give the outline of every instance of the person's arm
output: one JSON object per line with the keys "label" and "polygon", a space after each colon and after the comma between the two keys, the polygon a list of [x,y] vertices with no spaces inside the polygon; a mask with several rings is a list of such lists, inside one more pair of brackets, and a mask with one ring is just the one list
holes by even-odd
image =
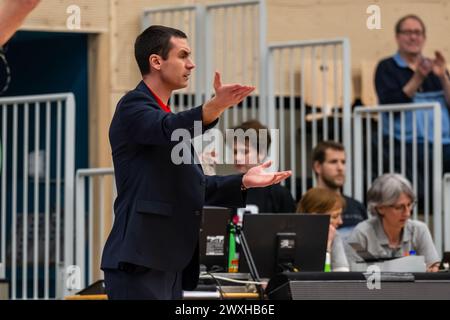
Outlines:
{"label": "person's arm", "polygon": [[242,191],[241,187],[242,185],[242,174],[238,175],[220,176],[205,176],[206,182],[205,198],[205,202],[207,205],[227,207],[230,208],[236,208],[245,207],[246,203],[246,193]]}
{"label": "person's arm", "polygon": [[363,261],[365,260],[359,256],[358,252],[364,252],[368,251],[368,241],[367,237],[365,233],[361,231],[361,227],[359,225],[366,222],[362,222],[354,228],[346,240],[347,245],[346,248],[347,248],[346,252],[348,260],[352,262]]}
{"label": "person's arm", "polygon": [[280,185],[278,185],[273,189],[274,193],[274,201],[276,201],[276,203],[275,207],[279,209],[278,213],[295,213],[296,211],[296,204],[293,198],[291,193],[287,188]]}
{"label": "person's arm", "polygon": [[413,76],[402,89],[403,91],[408,97],[413,98],[416,93],[422,84],[424,80],[429,74],[432,70],[433,66],[433,62],[430,59],[422,57],[417,64],[416,69]]}
{"label": "person's arm", "polygon": [[444,93],[446,102],[447,103],[447,107],[450,108],[450,82],[449,75],[447,74],[440,78],[441,84],[443,88]]}
{"label": "person's arm", "polygon": [[331,224],[329,224],[329,228],[327,244],[327,251],[330,252],[331,252],[333,243],[336,235],[336,228]]}
{"label": "person's arm", "polygon": [[335,272],[346,272],[350,271],[350,266],[345,252],[344,245],[343,241],[339,234],[340,233],[337,233],[333,240],[331,249],[330,253],[331,259],[331,270]]}
{"label": "person's arm", "polygon": [[424,256],[427,267],[427,272],[434,272],[438,271],[440,261],[438,253],[435,247],[430,233],[428,227],[424,223],[420,223],[417,227],[417,254]]}
{"label": "person's arm", "polygon": [[440,80],[444,93],[447,104],[450,108],[450,81],[449,74],[447,70],[446,61],[444,57],[441,52],[437,51],[435,53],[435,58],[433,61],[433,72]]}
{"label": "person's arm", "polygon": [[[180,136],[177,138],[186,138],[189,134],[192,138],[196,133],[201,134],[208,129],[217,123],[217,118],[228,108],[238,103],[252,92],[256,88],[237,84],[227,85],[222,85],[220,79],[220,75],[217,71],[214,83],[216,95],[202,106],[197,107],[174,114],[164,112],[157,106],[155,102],[150,101],[146,95],[135,92],[131,92],[122,99],[117,110],[121,124],[126,130],[134,141],[140,144],[149,145],[155,144],[160,145],[171,143],[172,135],[175,130],[180,129],[185,129],[186,131],[179,131]],[[196,125],[200,127],[196,130]]]}
{"label": "person's arm", "polygon": [[245,175],[217,176],[205,176],[206,182],[206,204],[211,205],[230,207],[245,207],[246,198],[246,194],[245,190],[251,188],[264,187],[279,183],[287,178],[291,175],[291,171],[275,172],[268,172],[264,171],[271,166],[271,161],[267,161],[261,165],[251,168]]}
{"label": "person's arm", "polygon": [[[413,99],[405,93],[400,79],[390,60],[384,60],[378,64],[375,75],[375,86],[379,104],[411,103]],[[413,81],[418,81],[410,79]]]}
{"label": "person's arm", "polygon": [[418,71],[416,71],[413,76],[402,89],[403,93],[410,98],[413,98],[416,93],[422,84],[425,78],[423,74]]}
{"label": "person's arm", "polygon": [[21,25],[25,18],[38,4],[41,0],[4,0],[0,5],[0,46],[3,46],[14,34]]}
{"label": "person's arm", "polygon": [[[186,141],[191,140],[192,134],[195,130],[194,126],[199,126],[198,131],[202,132],[203,127],[202,122],[202,107],[196,107],[176,114],[163,112],[154,101],[149,100],[148,96],[142,93],[134,91],[129,93],[120,101],[116,111],[120,124],[125,130],[130,139],[137,144],[146,145],[165,145],[175,143],[172,139],[178,139],[178,141]],[[172,135],[179,128],[178,135]]]}

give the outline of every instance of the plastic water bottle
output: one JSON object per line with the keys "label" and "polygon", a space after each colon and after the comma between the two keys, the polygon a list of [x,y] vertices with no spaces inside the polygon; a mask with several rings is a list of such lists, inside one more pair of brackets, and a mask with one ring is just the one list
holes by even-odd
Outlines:
{"label": "plastic water bottle", "polygon": [[324,271],[327,272],[331,272],[331,257],[329,252],[327,250],[326,255],[325,266]]}
{"label": "plastic water bottle", "polygon": [[229,247],[228,268],[228,272],[233,273],[238,272],[238,255],[236,251],[236,230],[234,225],[230,223]]}

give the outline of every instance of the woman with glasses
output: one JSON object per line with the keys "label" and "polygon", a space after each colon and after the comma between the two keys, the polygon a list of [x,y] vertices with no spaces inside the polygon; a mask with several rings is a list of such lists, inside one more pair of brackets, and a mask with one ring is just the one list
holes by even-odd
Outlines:
{"label": "woman with glasses", "polygon": [[439,262],[440,260],[438,254],[427,226],[422,222],[410,219],[412,209],[415,205],[416,197],[408,180],[399,174],[384,174],[374,181],[367,194],[367,203],[369,211],[372,213],[373,217],[357,225],[348,239],[348,243],[353,247],[358,247],[358,250],[365,251],[376,258],[387,258],[400,257],[412,254],[424,256],[427,267],[427,271],[432,272],[438,271]]}

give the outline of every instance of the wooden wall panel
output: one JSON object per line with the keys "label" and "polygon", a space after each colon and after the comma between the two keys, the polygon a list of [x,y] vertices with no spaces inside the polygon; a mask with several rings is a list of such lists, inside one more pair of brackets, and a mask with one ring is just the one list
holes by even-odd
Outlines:
{"label": "wooden wall panel", "polygon": [[[396,46],[393,28],[397,20],[404,15],[411,13],[419,15],[425,22],[428,35],[425,50],[426,55],[432,54],[434,50],[438,49],[442,50],[446,58],[450,61],[450,40],[446,35],[450,27],[450,1],[434,0],[386,0],[372,1],[350,0],[268,0],[267,4],[268,20],[268,41],[286,41],[327,38],[346,36],[350,39],[352,59],[355,97],[359,97],[361,91],[360,87],[361,65],[362,61],[377,61],[396,52]],[[377,4],[381,10],[381,30],[369,30],[366,26],[366,21],[369,16],[366,12],[367,7],[372,4]]]}
{"label": "wooden wall panel", "polygon": [[27,19],[22,29],[31,30],[64,31],[69,31],[66,26],[66,22],[69,15],[66,11],[70,5],[76,5],[80,7],[81,11],[81,28],[80,32],[104,32],[108,31],[109,23],[108,17],[109,4],[110,0],[42,0],[38,6],[30,15]]}

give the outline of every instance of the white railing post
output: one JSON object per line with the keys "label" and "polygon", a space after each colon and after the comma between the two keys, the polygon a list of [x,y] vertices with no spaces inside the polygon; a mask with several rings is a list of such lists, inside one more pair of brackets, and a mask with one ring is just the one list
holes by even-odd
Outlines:
{"label": "white railing post", "polygon": [[[74,259],[74,208],[74,186],[75,164],[75,155],[74,151],[75,141],[75,99],[73,94],[70,94],[66,102],[65,127],[66,125],[65,144],[64,180],[64,259],[65,272],[69,266],[73,265]],[[67,286],[65,289],[68,290]]]}
{"label": "white railing post", "polygon": [[433,218],[434,240],[439,253],[444,249],[443,243],[442,230],[443,223],[442,214],[442,164],[443,160],[442,156],[442,133],[441,110],[440,104],[436,102],[433,105],[434,128],[433,133],[433,179]]}
{"label": "white railing post", "polygon": [[[76,212],[75,218],[76,228],[75,241],[76,265],[80,267],[81,273],[81,281],[83,288],[94,280],[93,273],[96,268],[99,270],[100,266],[94,266],[93,260],[95,256],[101,257],[103,247],[106,240],[104,237],[110,230],[105,230],[104,224],[107,212],[104,207],[104,194],[106,189],[103,180],[105,176],[114,176],[114,172],[113,168],[92,168],[88,169],[79,169],[76,173]],[[99,188],[98,205],[99,210],[93,210],[94,206],[94,178],[100,178]],[[98,231],[99,239],[99,243],[96,247],[93,240],[94,230]],[[89,179],[89,188],[86,188],[86,183],[85,179]],[[94,221],[97,221],[98,225],[94,228]],[[89,208],[87,212],[89,216],[86,216],[86,208]],[[86,198],[86,192],[88,192],[88,196]],[[86,257],[88,257],[88,261],[86,263]],[[88,234],[88,240],[85,238]]]}
{"label": "white railing post", "polygon": [[81,278],[80,280],[82,285],[85,286],[86,273],[85,252],[86,243],[85,238],[85,230],[86,226],[85,219],[85,179],[77,170],[76,177],[76,195],[75,228],[75,264],[80,268],[81,274]]}
{"label": "white railing post", "polygon": [[363,142],[362,135],[363,131],[362,126],[362,120],[361,113],[357,111],[357,107],[354,112],[354,137],[353,142],[355,159],[354,157],[354,168],[355,172],[354,179],[354,192],[353,197],[357,200],[362,202],[364,197],[363,194],[363,175],[361,174],[363,170],[363,163],[362,140]]}
{"label": "white railing post", "polygon": [[446,173],[444,176],[443,181],[442,193],[443,205],[444,220],[443,224],[443,228],[442,228],[444,236],[444,251],[448,252],[449,250],[450,252],[450,173]]}
{"label": "white railing post", "polygon": [[344,193],[348,195],[353,195],[352,182],[352,153],[352,142],[351,135],[352,137],[351,106],[351,99],[352,95],[351,82],[352,81],[351,74],[351,52],[349,40],[348,38],[344,38],[342,43],[343,49],[343,128],[343,138],[342,142],[345,147],[347,156],[346,159],[346,181],[344,187]]}

